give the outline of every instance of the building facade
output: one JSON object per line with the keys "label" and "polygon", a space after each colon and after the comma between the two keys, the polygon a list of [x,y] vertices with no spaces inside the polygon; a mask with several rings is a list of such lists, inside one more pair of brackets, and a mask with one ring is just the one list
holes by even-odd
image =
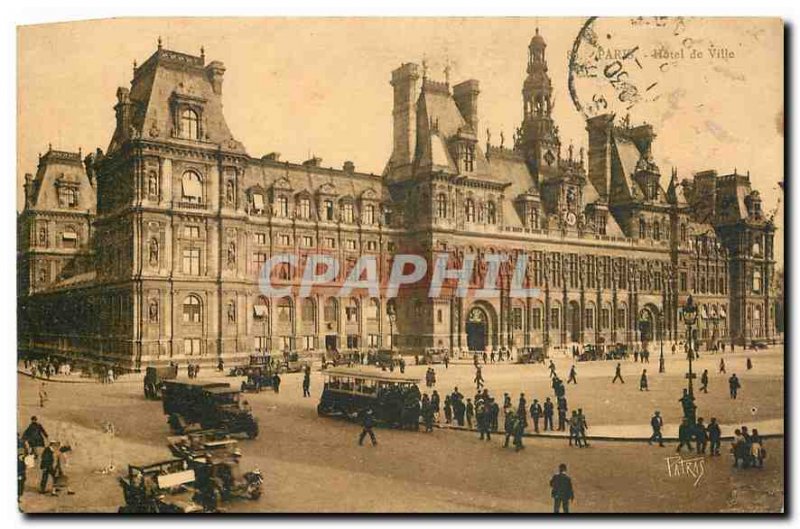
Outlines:
{"label": "building facade", "polygon": [[[686,335],[680,309],[691,294],[700,310],[697,338],[704,343],[769,339],[775,333],[773,240],[775,229],[747,175],[702,171],[681,180],[676,170],[664,176],[651,155],[656,134],[651,126],[604,114],[587,120],[588,151],[563,148],[552,114],[554,98],[545,55],[546,43],[537,31],[530,43],[527,76],[522,88],[522,121],[510,142],[479,144],[479,81],[468,80],[455,85],[430,79],[426,67],[406,62],[393,72],[393,151],[382,175],[360,172],[348,161],[339,169],[324,167],[317,157],[298,164],[281,160],[278,152],[253,158],[228,128],[222,111],[223,63],[161,48],[135,70],[130,86],[117,89],[116,124],[108,149],[88,156],[51,150],[41,157],[36,177],[26,177],[24,210],[19,216],[19,347],[26,351],[76,355],[135,367],[172,361],[233,362],[255,352],[392,347],[411,352],[425,346],[477,350],[502,346],[540,346],[553,349],[588,343],[646,346],[654,340],[682,340]],[[448,253],[456,267],[466,256],[477,255],[470,293],[461,298],[449,282],[435,298],[428,297],[427,278],[391,299],[361,291],[339,298],[340,284],[362,255],[374,256],[382,282],[398,253],[421,254],[432,263],[437,253]],[[278,253],[297,255],[299,267],[276,266],[271,279],[279,285],[298,285],[308,254],[335,256],[342,265],[338,279],[306,296],[266,297],[258,290],[261,265]],[[511,296],[511,276],[518,258],[528,255],[523,284],[534,294],[524,298]],[[476,289],[494,272],[500,288],[486,295]],[[488,264],[492,253],[508,257],[496,270]]]}

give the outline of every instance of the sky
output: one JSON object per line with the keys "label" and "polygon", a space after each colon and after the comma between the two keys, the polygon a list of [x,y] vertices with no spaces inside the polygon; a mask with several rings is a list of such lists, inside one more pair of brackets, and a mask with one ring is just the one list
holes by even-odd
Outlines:
{"label": "sky", "polygon": [[[564,147],[573,142],[576,152],[587,143],[584,116],[575,108],[568,89],[569,55],[586,19],[574,18],[503,18],[331,19],[241,18],[193,19],[125,18],[18,27],[18,132],[17,207],[21,210],[23,174],[36,172],[37,156],[49,148],[88,152],[108,146],[113,130],[116,87],[130,85],[133,61],[141,64],[155,51],[159,35],[167,49],[199,55],[203,45],[207,61],[218,60],[226,65],[223,93],[224,112],[231,131],[255,158],[276,150],[284,160],[300,162],[316,154],[325,166],[340,167],[345,160],[352,160],[359,171],[381,173],[391,152],[392,104],[391,71],[404,62],[427,62],[429,78],[444,81],[444,66],[450,64],[450,85],[470,78],[479,80],[480,141],[485,143],[487,127],[496,145],[503,130],[508,145],[522,115],[521,88],[526,74],[527,46],[537,27],[545,40],[555,102],[554,114]],[[783,178],[784,139],[783,132],[783,25],[778,19],[690,19],[653,24],[620,19],[599,19],[591,27],[610,50],[640,46],[643,77],[631,71],[631,79],[642,89],[656,81],[655,100],[644,100],[629,109],[611,105],[618,114],[629,112],[631,123],[649,122],[657,134],[652,153],[661,170],[665,187],[672,166],[683,179],[700,170],[715,169],[721,174],[750,172],[752,183],[761,193],[767,213],[777,209],[776,225],[784,226],[779,183]],[[594,93],[594,79],[577,79],[576,88],[584,108]],[[783,262],[783,233],[776,236],[776,259]],[[685,55],[666,60],[657,51],[681,52]],[[580,41],[582,55],[587,57],[585,41]]]}

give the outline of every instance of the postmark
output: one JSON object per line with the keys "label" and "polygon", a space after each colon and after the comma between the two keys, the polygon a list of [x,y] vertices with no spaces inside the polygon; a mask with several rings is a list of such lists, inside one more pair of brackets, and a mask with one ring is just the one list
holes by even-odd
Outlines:
{"label": "postmark", "polygon": [[569,55],[569,70],[568,84],[570,96],[576,108],[586,119],[602,114],[626,114],[635,108],[657,102],[664,94],[665,81],[680,74],[680,67],[684,60],[698,57],[700,40],[691,36],[691,20],[681,17],[660,17],[608,18],[590,17],[583,24],[574,42]]}

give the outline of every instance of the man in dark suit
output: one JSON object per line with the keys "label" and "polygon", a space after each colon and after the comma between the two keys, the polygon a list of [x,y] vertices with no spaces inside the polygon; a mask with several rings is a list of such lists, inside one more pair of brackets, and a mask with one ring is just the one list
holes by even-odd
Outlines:
{"label": "man in dark suit", "polygon": [[647,444],[652,444],[653,441],[658,441],[660,447],[664,447],[663,440],[663,436],[661,431],[663,426],[663,420],[661,416],[659,411],[655,411],[651,421],[652,434]]}
{"label": "man in dark suit", "polygon": [[548,430],[553,431],[553,421],[554,407],[552,402],[549,397],[547,397],[543,407],[544,417],[544,429],[546,432]]}
{"label": "man in dark suit", "polygon": [[534,399],[533,403],[530,408],[530,413],[533,420],[534,426],[535,433],[539,433],[539,420],[543,413],[542,407],[539,403],[537,399]]}
{"label": "man in dark suit", "polygon": [[560,511],[564,513],[569,513],[569,502],[574,499],[574,493],[570,477],[566,474],[567,466],[563,463],[559,465],[559,472],[552,477],[550,481],[551,491],[551,495],[554,501],[554,513],[559,513]]}
{"label": "man in dark suit", "polygon": [[55,451],[57,443],[53,441],[46,447],[42,453],[40,460],[40,467],[42,474],[40,484],[40,492],[44,494],[46,491],[48,478],[52,477],[53,482],[55,486],[56,455]]}
{"label": "man in dark suit", "polygon": [[373,431],[374,422],[373,411],[372,409],[367,409],[363,412],[362,423],[363,429],[359,436],[359,445],[363,445],[363,441],[368,434],[373,446],[377,445],[376,437]]}

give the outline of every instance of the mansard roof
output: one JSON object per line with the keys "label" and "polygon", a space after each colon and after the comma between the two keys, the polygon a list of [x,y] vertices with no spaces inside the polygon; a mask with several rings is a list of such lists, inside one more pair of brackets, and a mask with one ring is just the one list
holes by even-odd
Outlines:
{"label": "mansard roof", "polygon": [[[36,176],[28,183],[28,191],[30,198],[27,207],[32,210],[77,211],[94,213],[96,209],[96,191],[93,183],[87,176],[80,152],[73,152],[54,150],[51,145],[45,154],[40,156]],[[58,192],[59,186],[68,186],[74,188],[78,191],[77,195],[78,203],[76,207],[62,207],[59,199]]]}

